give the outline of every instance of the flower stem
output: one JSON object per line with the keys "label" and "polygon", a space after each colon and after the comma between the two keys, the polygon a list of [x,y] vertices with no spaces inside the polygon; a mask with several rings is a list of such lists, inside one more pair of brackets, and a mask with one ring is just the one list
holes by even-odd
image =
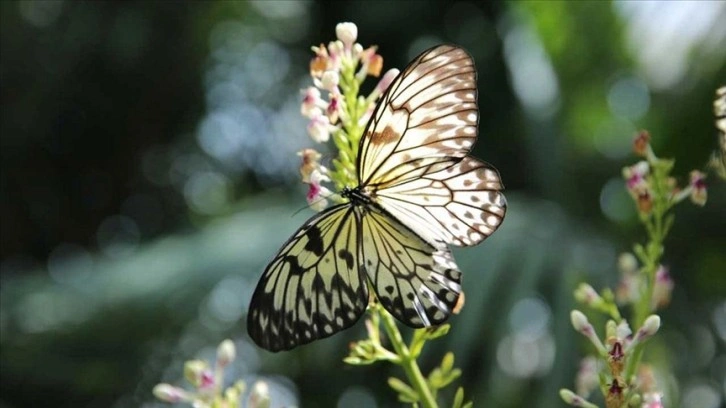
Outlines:
{"label": "flower stem", "polygon": [[392,316],[388,312],[377,306],[376,306],[390,341],[396,353],[400,359],[400,364],[405,372],[408,379],[420,397],[422,407],[427,408],[436,408],[438,406],[425,378],[417,364],[416,360],[405,343]]}

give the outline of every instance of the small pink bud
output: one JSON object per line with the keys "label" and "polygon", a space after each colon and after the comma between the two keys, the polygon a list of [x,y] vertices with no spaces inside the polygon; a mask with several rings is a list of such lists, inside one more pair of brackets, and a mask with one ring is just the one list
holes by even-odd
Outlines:
{"label": "small pink bud", "polygon": [[668,269],[661,265],[660,265],[656,272],[652,296],[651,309],[656,310],[665,307],[670,303],[671,295],[674,285],[673,281],[668,273]]}
{"label": "small pink bud", "polygon": [[400,71],[394,68],[387,71],[383,76],[376,86],[375,91],[380,94],[386,91],[396,77],[399,75]]}
{"label": "small pink bud", "polygon": [[693,170],[690,174],[690,179],[691,195],[690,197],[692,202],[700,206],[705,205],[707,198],[707,193],[705,181],[705,174],[697,170]]}
{"label": "small pink bud", "polygon": [[645,321],[642,326],[638,331],[635,337],[642,341],[650,337],[657,333],[660,327],[661,321],[660,317],[657,315],[650,315]]}
{"label": "small pink bud", "polygon": [[173,386],[169,384],[162,383],[158,384],[154,387],[152,392],[156,398],[162,401],[172,403],[176,403],[189,400],[188,395],[185,390]]}
{"label": "small pink bud", "polygon": [[595,332],[593,326],[589,322],[586,316],[581,312],[577,310],[573,310],[571,313],[571,322],[575,330],[579,332],[589,339],[601,354],[604,355],[607,351]]}
{"label": "small pink bud", "polygon": [[575,291],[574,295],[577,300],[582,303],[586,305],[592,305],[596,303],[602,302],[602,299],[598,293],[590,285],[586,283],[581,283]]}
{"label": "small pink bud", "polygon": [[204,381],[203,378],[205,372],[208,371],[209,367],[208,362],[201,360],[190,360],[185,363],[184,368],[184,375],[189,383],[196,387],[200,387]]}

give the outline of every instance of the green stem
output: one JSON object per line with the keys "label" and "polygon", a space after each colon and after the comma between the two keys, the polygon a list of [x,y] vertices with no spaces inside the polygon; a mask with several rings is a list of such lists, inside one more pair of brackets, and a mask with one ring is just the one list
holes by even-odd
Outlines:
{"label": "green stem", "polygon": [[385,329],[393,347],[400,359],[400,364],[405,372],[408,379],[420,397],[423,408],[437,408],[438,406],[425,378],[417,364],[416,360],[403,340],[401,335],[392,316],[382,308],[378,307],[379,312]]}
{"label": "green stem", "polygon": [[[654,289],[656,282],[656,274],[663,252],[663,243],[668,232],[669,226],[666,219],[667,213],[673,204],[668,194],[669,189],[667,183],[669,169],[666,164],[655,159],[650,162],[654,172],[650,180],[653,191],[653,212],[642,220],[647,230],[648,241],[644,247],[643,256],[640,261],[644,263],[642,270],[645,283],[645,289],[641,294],[641,299],[636,305],[634,312],[633,327],[637,330],[644,322],[646,318],[650,315]],[[631,383],[643,354],[643,344],[639,344],[634,348],[633,352],[627,362],[625,372],[625,380]]]}

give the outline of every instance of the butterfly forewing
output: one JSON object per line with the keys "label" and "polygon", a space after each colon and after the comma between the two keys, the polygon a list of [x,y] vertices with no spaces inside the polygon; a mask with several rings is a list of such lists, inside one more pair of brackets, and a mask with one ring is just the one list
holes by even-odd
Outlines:
{"label": "butterfly forewing", "polygon": [[372,206],[366,209],[366,213],[362,220],[362,245],[361,250],[366,272],[381,304],[395,317],[411,327],[424,327],[443,323],[449,316],[458,298],[460,291],[460,273],[448,249],[435,247],[423,240],[408,228],[376,207]]}
{"label": "butterfly forewing", "polygon": [[368,304],[368,289],[360,270],[361,260],[359,256],[359,215],[351,205],[343,204],[329,209],[315,216],[302,226],[282,248],[266,269],[253,295],[248,316],[248,333],[259,346],[272,351],[284,350],[322,338],[327,337],[354,324],[360,317]]}
{"label": "butterfly forewing", "polygon": [[474,143],[477,134],[478,112],[476,101],[476,75],[472,59],[463,49],[444,45],[426,51],[414,60],[392,83],[382,98],[367,127],[359,147],[358,172],[360,185],[381,187],[414,179],[421,173],[417,170],[467,155]]}

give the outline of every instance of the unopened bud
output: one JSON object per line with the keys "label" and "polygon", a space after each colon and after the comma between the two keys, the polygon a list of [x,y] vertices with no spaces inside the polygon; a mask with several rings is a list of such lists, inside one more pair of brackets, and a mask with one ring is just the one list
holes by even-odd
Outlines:
{"label": "unopened bud", "polygon": [[152,394],[158,399],[165,402],[173,403],[177,403],[183,401],[188,400],[188,395],[183,389],[175,387],[169,384],[162,383],[156,385],[153,389]]}
{"label": "unopened bud", "polygon": [[218,345],[217,354],[217,364],[222,367],[226,367],[230,363],[236,358],[236,349],[234,344],[231,340],[227,339]]}

